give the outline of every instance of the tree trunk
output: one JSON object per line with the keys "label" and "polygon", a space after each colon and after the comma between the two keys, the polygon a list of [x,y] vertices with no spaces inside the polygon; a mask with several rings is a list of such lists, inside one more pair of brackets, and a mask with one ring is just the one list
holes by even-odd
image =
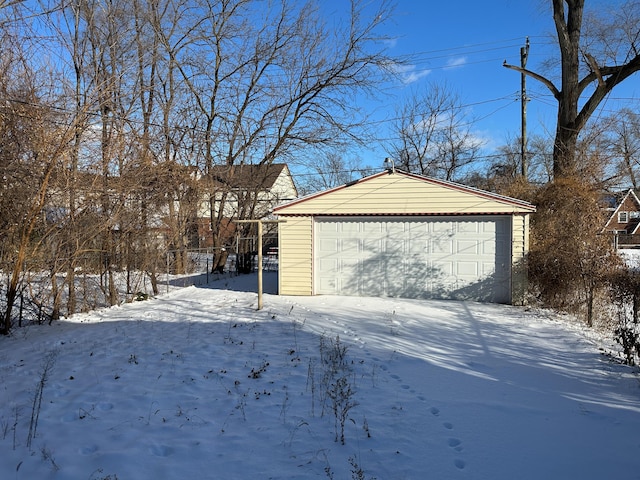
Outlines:
{"label": "tree trunk", "polygon": [[6,307],[2,329],[0,333],[8,336],[12,326],[11,315],[17,294],[17,289],[22,268],[25,257],[24,250],[21,248],[18,253],[10,279],[7,291],[6,300]]}
{"label": "tree trunk", "polygon": [[576,129],[565,127],[559,117],[555,138],[553,153],[553,169],[554,179],[572,177],[576,171],[576,153],[578,137],[578,133]]}
{"label": "tree trunk", "polygon": [[[579,131],[576,124],[576,120],[578,116],[578,102],[581,91],[579,84],[579,53],[581,29],[584,6],[584,0],[553,0],[553,16],[559,43],[561,58],[561,87],[558,97],[558,113],[556,134],[554,146],[553,159],[554,177],[559,178],[572,176],[576,168],[576,148]],[[566,1],[568,7],[565,11],[564,5]]]}

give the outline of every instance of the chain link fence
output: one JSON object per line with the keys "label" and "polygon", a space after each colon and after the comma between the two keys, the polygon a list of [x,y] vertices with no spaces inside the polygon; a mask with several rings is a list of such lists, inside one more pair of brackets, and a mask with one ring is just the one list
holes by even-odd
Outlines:
{"label": "chain link fence", "polygon": [[[258,252],[252,247],[248,253],[238,253],[234,246],[229,248],[225,247],[228,253],[224,267],[221,272],[213,272],[215,254],[220,252],[220,249],[206,248],[201,249],[173,250],[167,252],[164,276],[167,290],[171,287],[180,287],[204,285],[223,276],[238,275],[244,273],[249,273],[257,271],[258,263]],[[278,248],[274,246],[275,242],[265,243],[270,246],[263,249],[262,267],[263,271],[278,271]],[[248,242],[252,246],[256,245],[255,238],[239,239]]]}

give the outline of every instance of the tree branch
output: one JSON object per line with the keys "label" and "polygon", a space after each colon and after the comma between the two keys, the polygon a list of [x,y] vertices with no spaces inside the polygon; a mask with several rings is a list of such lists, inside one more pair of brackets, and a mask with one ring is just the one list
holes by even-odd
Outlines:
{"label": "tree branch", "polygon": [[506,68],[514,70],[531,77],[539,81],[548,88],[556,99],[559,99],[560,93],[559,91],[551,81],[544,77],[534,72],[524,68],[508,64],[507,65],[506,61],[502,64]]}

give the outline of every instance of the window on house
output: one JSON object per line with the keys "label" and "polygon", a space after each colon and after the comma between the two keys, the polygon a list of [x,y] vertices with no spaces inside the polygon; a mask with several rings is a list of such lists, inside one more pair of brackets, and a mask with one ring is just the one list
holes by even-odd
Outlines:
{"label": "window on house", "polygon": [[623,211],[619,212],[618,213],[618,223],[628,223],[629,219],[629,212]]}

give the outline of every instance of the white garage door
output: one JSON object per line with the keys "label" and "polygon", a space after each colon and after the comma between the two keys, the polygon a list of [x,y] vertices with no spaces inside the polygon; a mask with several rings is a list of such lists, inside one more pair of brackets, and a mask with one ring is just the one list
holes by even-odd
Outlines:
{"label": "white garage door", "polygon": [[315,293],[366,296],[392,296],[412,298],[440,298],[469,299],[505,303],[510,303],[510,220],[508,216],[472,216],[468,217],[397,217],[315,218],[314,257]]}

